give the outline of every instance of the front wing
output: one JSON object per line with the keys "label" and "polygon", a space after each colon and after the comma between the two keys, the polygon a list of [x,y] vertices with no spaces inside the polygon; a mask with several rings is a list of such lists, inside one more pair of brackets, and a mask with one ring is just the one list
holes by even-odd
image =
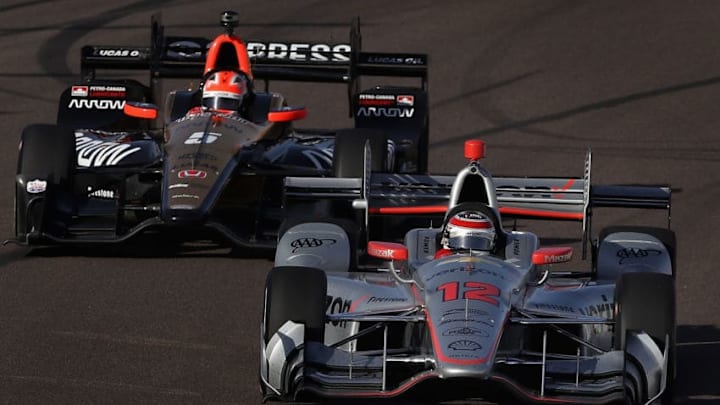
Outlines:
{"label": "front wing", "polygon": [[[342,342],[328,344],[304,340],[304,326],[289,320],[266,344],[262,343],[261,382],[266,399],[297,400],[324,398],[383,398],[401,396],[417,396],[425,399],[442,400],[477,398],[496,400],[510,396],[526,402],[542,403],[604,404],[628,399],[630,403],[650,403],[665,391],[668,352],[662,352],[647,334],[640,332],[629,333],[626,351],[610,351],[591,355],[563,356],[550,352],[510,354],[510,350],[498,353],[493,371],[484,376],[456,375],[442,375],[435,367],[437,360],[432,352],[424,353],[418,348],[403,351],[386,345],[374,350],[349,351],[338,348]],[[424,322],[423,315],[362,315],[336,314],[328,318],[337,321],[371,321],[387,332],[387,324],[399,322]],[[643,384],[640,388],[646,395],[646,401],[632,395],[639,388],[633,384],[639,381]],[[522,324],[532,318],[519,317],[510,319],[510,324]],[[544,320],[546,324],[569,321],[565,320]],[[368,330],[361,330],[355,337],[359,337]]]}
{"label": "front wing", "polygon": [[[108,168],[77,168],[74,174],[73,191],[53,189],[34,194],[26,193],[27,199],[18,198],[18,203],[24,204],[24,209],[18,209],[15,215],[23,215],[22,220],[17,222],[25,226],[16,230],[16,238],[6,241],[26,245],[75,244],[109,244],[126,242],[143,233],[160,233],[168,231],[174,236],[183,235],[183,240],[209,240],[230,242],[236,246],[252,248],[274,248],[276,243],[276,231],[283,217],[279,206],[266,206],[260,211],[255,203],[231,201],[227,194],[220,194],[221,203],[217,203],[207,211],[192,210],[182,215],[164,215],[161,208],[162,190],[162,168],[123,167]],[[253,180],[263,177],[265,182],[275,182],[278,188],[286,171],[269,171],[263,174],[254,169],[247,177]],[[262,191],[253,189],[258,194],[252,196],[253,201],[263,202]],[[242,174],[234,174],[233,179],[244,178]],[[244,191],[252,189],[245,186]],[[18,193],[26,191],[18,189]]]}

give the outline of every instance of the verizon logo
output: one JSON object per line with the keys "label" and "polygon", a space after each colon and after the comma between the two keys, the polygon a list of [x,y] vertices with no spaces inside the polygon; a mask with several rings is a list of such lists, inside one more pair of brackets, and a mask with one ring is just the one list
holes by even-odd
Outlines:
{"label": "verizon logo", "polygon": [[71,99],[68,108],[83,109],[115,110],[123,109],[125,102],[124,100],[117,100],[95,99]]}
{"label": "verizon logo", "polygon": [[357,110],[357,116],[372,117],[404,118],[412,118],[414,114],[414,108],[403,108],[381,107],[362,107]]}
{"label": "verizon logo", "polygon": [[135,147],[131,144],[123,144],[112,142],[105,142],[84,136],[82,133],[76,133],[76,149],[78,166],[86,167],[112,166],[116,165],[125,158],[135,153],[141,149],[140,147]]}

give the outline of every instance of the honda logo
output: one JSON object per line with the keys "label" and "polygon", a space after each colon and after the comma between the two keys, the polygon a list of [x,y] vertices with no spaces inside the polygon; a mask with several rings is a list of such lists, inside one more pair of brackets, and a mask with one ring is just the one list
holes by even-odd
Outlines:
{"label": "honda logo", "polygon": [[178,173],[178,177],[181,178],[196,178],[203,179],[207,177],[207,173],[205,171],[192,169],[190,170],[183,170]]}

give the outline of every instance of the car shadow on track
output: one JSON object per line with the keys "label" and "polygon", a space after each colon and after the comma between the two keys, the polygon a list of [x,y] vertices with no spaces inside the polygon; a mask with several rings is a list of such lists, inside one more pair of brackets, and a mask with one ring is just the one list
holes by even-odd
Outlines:
{"label": "car shadow on track", "polygon": [[265,248],[246,248],[236,247],[222,241],[208,240],[188,241],[178,238],[154,235],[141,235],[127,242],[103,244],[65,245],[55,245],[29,248],[25,248],[12,256],[35,257],[103,257],[114,258],[118,257],[133,258],[175,258],[190,257],[194,258],[209,257],[228,257],[244,259],[265,259],[272,260],[274,256],[274,250]]}
{"label": "car shadow on track", "polygon": [[713,325],[679,325],[677,329],[677,371],[675,404],[702,405],[716,404],[720,403],[720,368],[716,365],[720,364],[720,329]]}

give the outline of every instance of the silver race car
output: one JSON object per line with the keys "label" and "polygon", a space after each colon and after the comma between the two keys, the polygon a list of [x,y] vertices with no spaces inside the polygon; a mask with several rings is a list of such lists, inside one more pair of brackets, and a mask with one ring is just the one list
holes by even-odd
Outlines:
{"label": "silver race car", "polygon": [[[661,208],[669,210],[671,189],[663,186],[591,186],[589,154],[583,178],[567,179],[494,177],[478,163],[484,152],[484,143],[469,140],[465,151],[470,163],[455,176],[435,176],[365,173],[363,178],[288,178],[285,182],[287,202],[299,201],[307,214],[313,201],[326,209],[345,202],[360,212],[360,216],[300,219],[282,228],[274,266],[267,278],[261,336],[260,384],[266,400],[296,401],[309,399],[410,397],[430,401],[475,398],[550,403],[609,403],[620,401],[629,404],[667,403],[671,400],[675,368],[675,234],[667,228],[618,226],[603,229],[591,245],[592,270],[571,270],[571,260],[573,247],[541,247],[537,234],[509,229],[506,219],[520,217],[582,220],[584,241],[589,241],[591,210],[598,207]],[[408,229],[400,242],[367,240],[388,234],[381,221],[399,227],[389,219],[408,218],[418,215],[440,216],[439,226]]]}

